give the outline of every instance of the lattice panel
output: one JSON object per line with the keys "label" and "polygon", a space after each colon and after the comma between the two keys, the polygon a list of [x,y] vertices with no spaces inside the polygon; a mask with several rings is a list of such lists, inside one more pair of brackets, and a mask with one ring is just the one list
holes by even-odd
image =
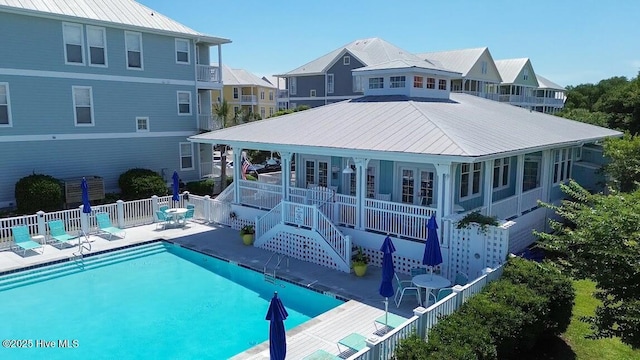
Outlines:
{"label": "lattice panel", "polygon": [[500,264],[504,263],[507,255],[509,242],[509,230],[498,227],[490,227],[485,238],[485,252],[484,267],[496,268]]}
{"label": "lattice panel", "polygon": [[264,244],[262,248],[284,254],[294,258],[324,266],[338,270],[338,266],[328,254],[312,239],[305,236],[286,232],[280,232]]}
{"label": "lattice panel", "polygon": [[508,229],[504,229],[499,227],[488,227],[486,232],[480,231],[478,227],[474,225],[463,229],[457,229],[454,223],[452,224],[450,234],[451,245],[450,250],[449,277],[454,278],[456,273],[461,272],[467,274],[471,280],[477,277],[481,270],[487,267],[493,268],[503,263],[507,253],[509,238]]}
{"label": "lattice panel", "polygon": [[231,229],[239,230],[246,225],[254,225],[255,227],[255,220],[252,220],[240,218],[236,217],[231,220],[230,225]]}

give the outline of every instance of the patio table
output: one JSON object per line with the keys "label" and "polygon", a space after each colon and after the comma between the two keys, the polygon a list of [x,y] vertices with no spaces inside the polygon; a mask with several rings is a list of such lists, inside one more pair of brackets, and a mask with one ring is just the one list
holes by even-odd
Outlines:
{"label": "patio table", "polygon": [[188,210],[187,208],[170,208],[165,211],[165,214],[172,217],[174,220],[176,224],[178,224],[180,218],[184,218],[185,215]]}
{"label": "patio table", "polygon": [[450,286],[451,282],[447,279],[441,276],[432,274],[422,274],[412,277],[412,283],[418,287],[426,289],[426,300],[428,303],[429,294],[435,298],[435,296],[432,292],[433,290],[442,288]]}

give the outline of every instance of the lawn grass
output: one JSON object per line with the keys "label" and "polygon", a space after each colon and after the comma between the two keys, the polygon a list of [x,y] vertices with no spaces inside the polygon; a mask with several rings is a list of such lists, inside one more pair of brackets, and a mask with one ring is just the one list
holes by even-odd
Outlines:
{"label": "lawn grass", "polygon": [[574,353],[577,360],[590,360],[594,359],[603,360],[608,359],[615,360],[640,359],[640,350],[634,350],[629,346],[622,343],[619,338],[596,339],[598,340],[584,338],[588,335],[592,333],[588,324],[579,320],[581,316],[592,316],[599,301],[592,296],[595,289],[595,283],[588,280],[580,280],[573,283],[576,290],[576,299],[573,311],[571,322],[566,332],[560,336]]}

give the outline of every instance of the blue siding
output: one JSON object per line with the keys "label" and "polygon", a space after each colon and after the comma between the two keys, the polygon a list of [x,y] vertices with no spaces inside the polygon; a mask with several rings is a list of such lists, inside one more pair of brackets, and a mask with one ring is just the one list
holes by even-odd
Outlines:
{"label": "blue siding", "polygon": [[[4,37],[2,43],[3,52],[0,61],[0,68],[29,69],[64,72],[170,79],[195,80],[194,47],[191,43],[189,65],[176,64],[175,45],[175,38],[154,34],[142,33],[143,61],[143,71],[135,70],[127,70],[126,65],[124,30],[106,27],[107,49],[107,68],[88,66],[86,40],[83,47],[85,60],[85,65],[65,65],[65,59],[62,21],[42,18],[0,13],[0,33],[5,34],[21,34],[20,35]],[[82,27],[86,39],[86,26]],[[86,25],[81,22],[72,22],[76,24]]]}
{"label": "blue siding", "polygon": [[306,105],[312,108],[320,106],[325,105],[325,100],[300,100],[293,98],[290,99],[290,104],[296,104],[296,107],[302,105]]}
{"label": "blue siding", "polygon": [[380,164],[379,171],[379,187],[378,191],[382,194],[393,194],[394,172],[394,162],[384,160],[380,160],[379,163]]}
{"label": "blue siding", "polygon": [[[340,157],[332,156],[331,159],[329,166],[330,166],[330,179],[329,183],[333,186],[338,186],[338,193],[342,193],[342,184],[341,177],[343,168],[342,165],[342,158]],[[336,167],[340,170],[335,174],[332,170],[333,167]]]}
{"label": "blue siding", "polygon": [[344,65],[342,56],[331,68],[328,69],[327,74],[334,74],[334,93],[326,95],[330,96],[345,96],[362,95],[362,93],[353,93],[353,79],[351,70],[365,66],[352,56],[351,55],[350,65]]}
{"label": "blue siding", "polygon": [[[460,201],[460,187],[461,169],[461,165],[456,166],[455,177],[455,185],[452,191],[454,191],[454,205],[457,204],[461,206],[466,210],[469,210],[483,206],[483,201],[484,175],[481,175],[480,184],[480,193],[476,195],[472,198],[467,199],[463,201]],[[484,171],[484,164],[483,169]]]}
{"label": "blue siding", "polygon": [[510,157],[509,164],[509,183],[507,187],[499,190],[494,191],[492,195],[493,202],[510,197],[511,196],[515,195],[516,191],[517,164],[517,157]]}
{"label": "blue siding", "polygon": [[550,200],[551,202],[564,198],[565,195],[561,189],[559,185],[552,185],[550,192]]}
{"label": "blue siding", "polygon": [[290,102],[295,102],[295,97],[310,97],[310,90],[315,88],[317,97],[324,97],[325,91],[325,75],[315,75],[311,76],[298,76],[296,81],[297,88],[296,95],[290,95]]}
{"label": "blue siding", "polygon": [[587,147],[585,146],[582,150],[582,154],[581,161],[588,162],[600,165],[603,165],[607,162],[603,155],[602,148]]}
{"label": "blue siding", "polygon": [[572,178],[577,182],[584,188],[594,193],[601,192],[604,190],[605,178],[602,174],[597,172],[597,170],[589,166],[582,166],[574,164],[572,168]]}

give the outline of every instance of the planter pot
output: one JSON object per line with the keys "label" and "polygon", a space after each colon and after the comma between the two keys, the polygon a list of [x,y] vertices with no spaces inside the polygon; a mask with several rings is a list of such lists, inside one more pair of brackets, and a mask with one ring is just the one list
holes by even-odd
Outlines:
{"label": "planter pot", "polygon": [[245,234],[241,235],[244,245],[252,245],[254,241],[254,234]]}
{"label": "planter pot", "polygon": [[360,264],[358,265],[353,265],[353,268],[356,275],[357,276],[361,277],[365,275],[367,268],[367,264]]}

